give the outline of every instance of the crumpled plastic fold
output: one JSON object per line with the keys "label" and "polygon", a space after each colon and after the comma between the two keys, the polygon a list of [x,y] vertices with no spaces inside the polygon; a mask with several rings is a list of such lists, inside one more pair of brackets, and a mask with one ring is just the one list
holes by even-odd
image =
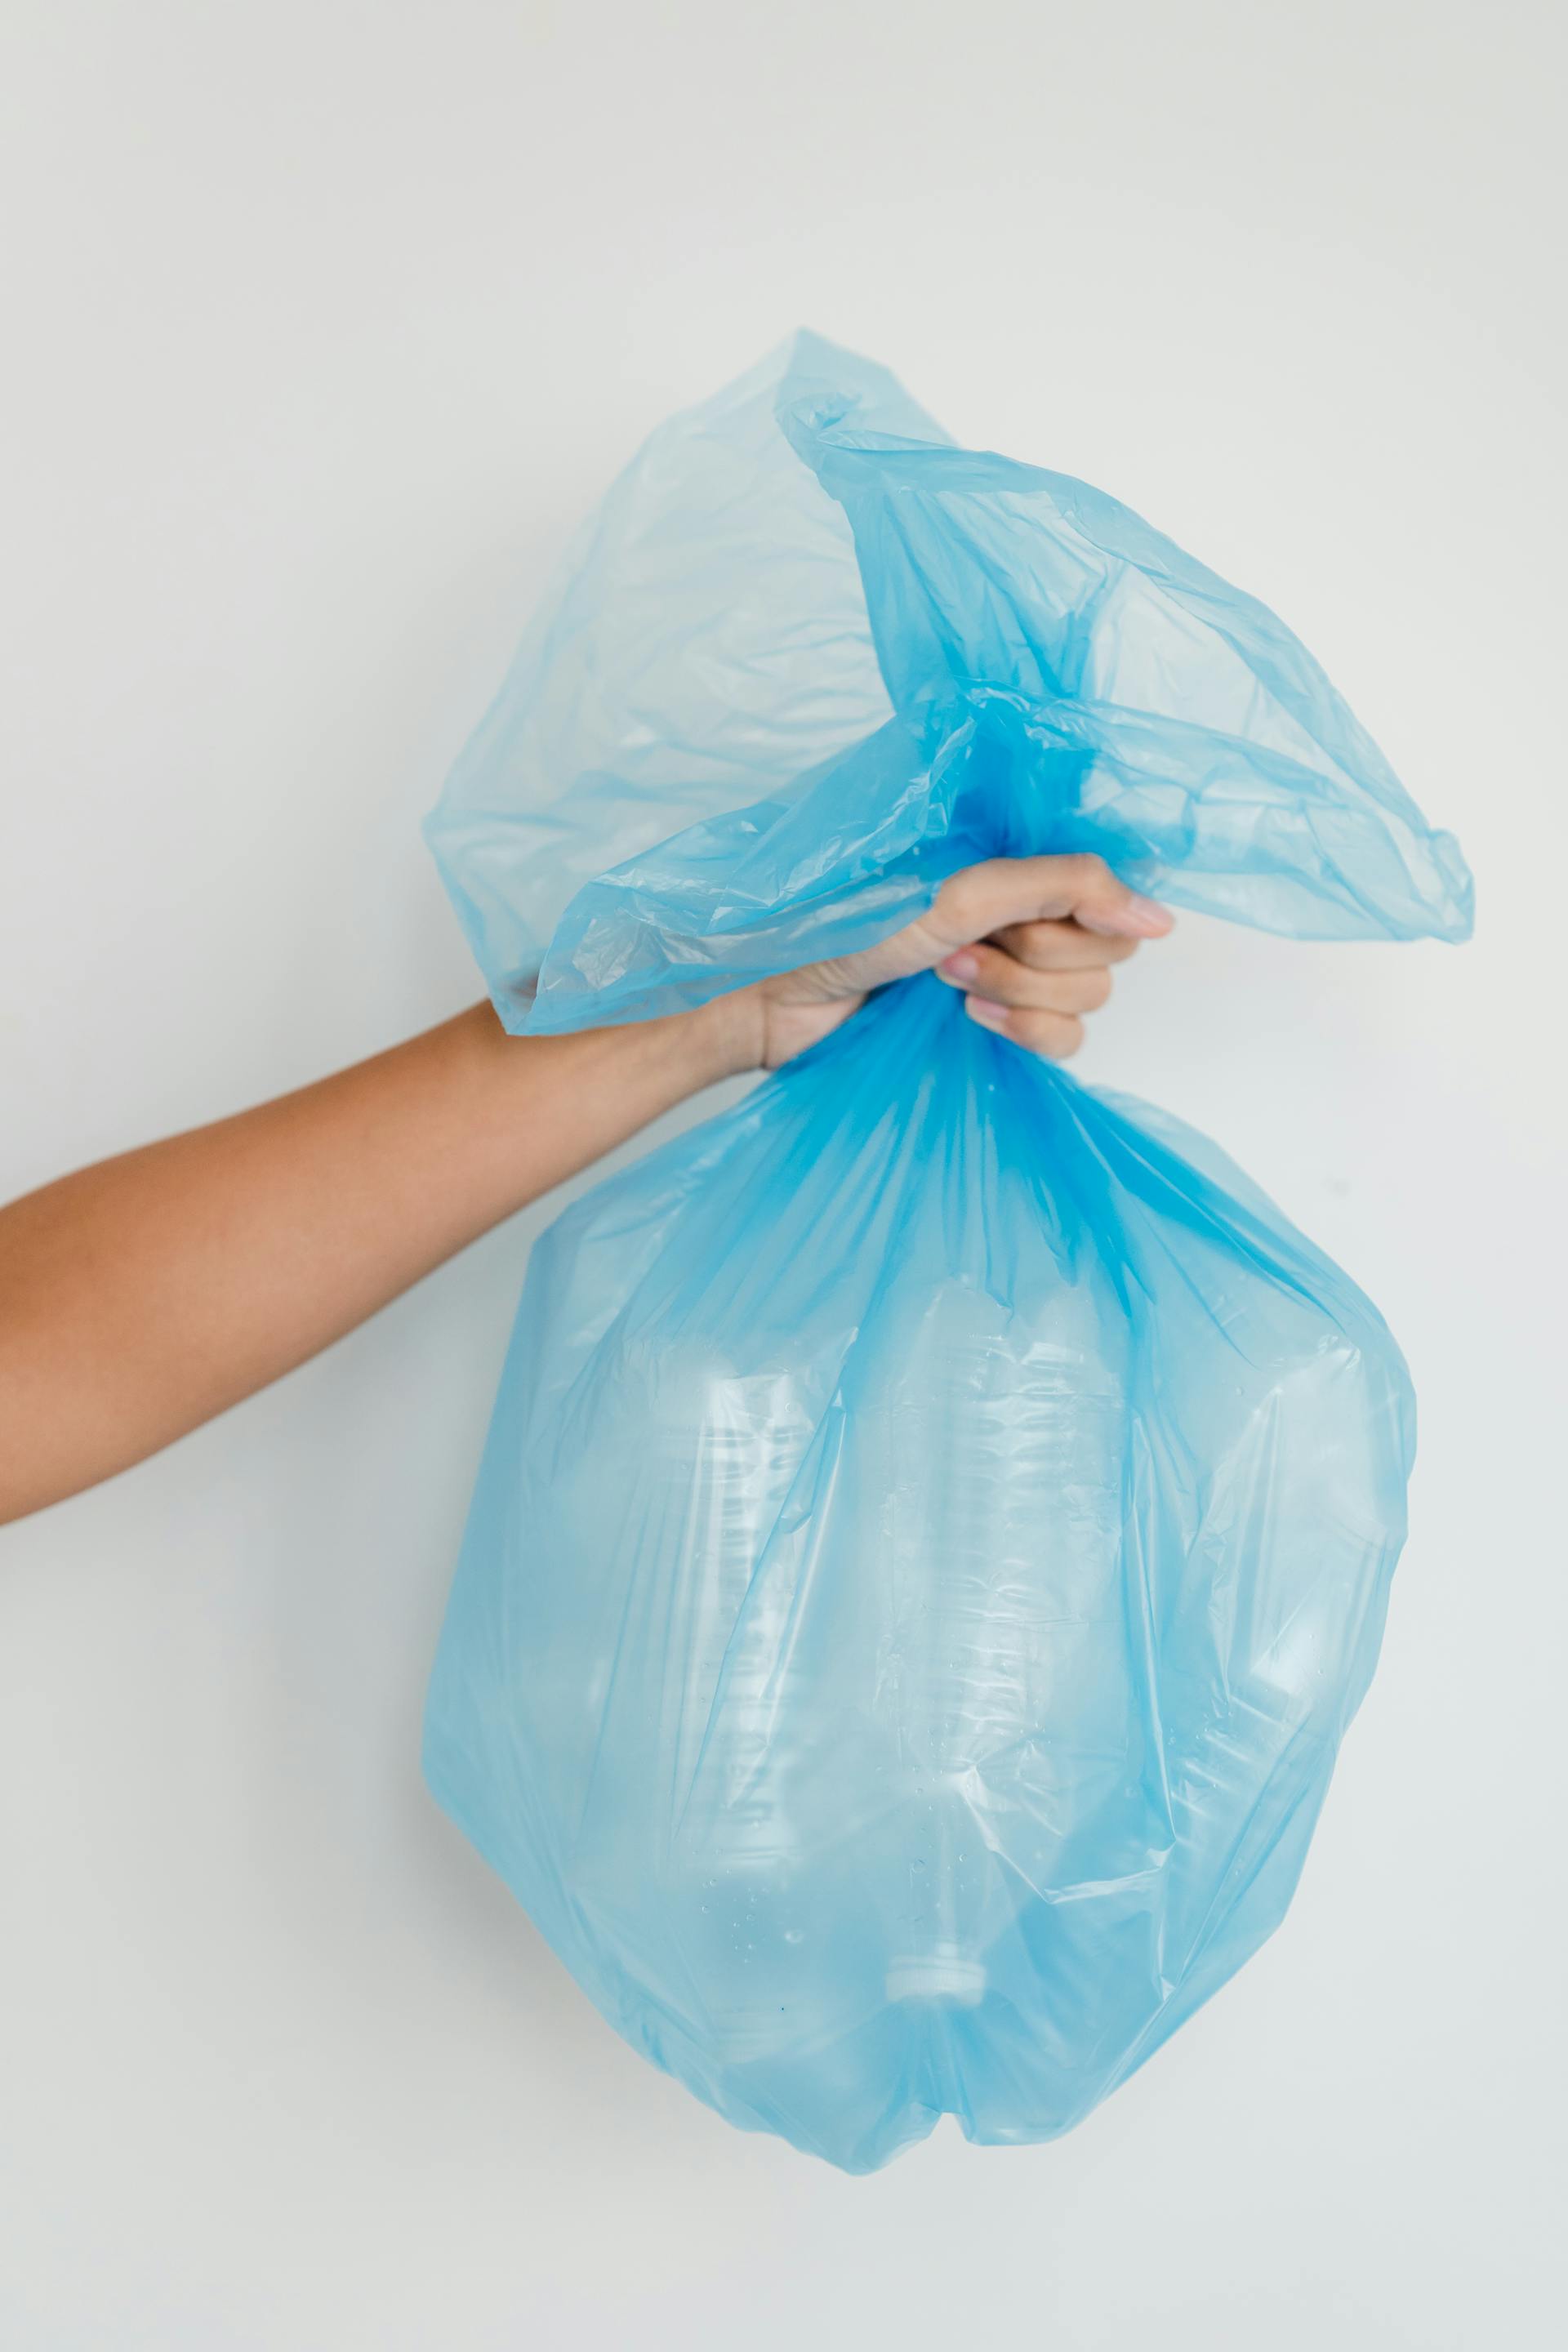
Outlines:
{"label": "crumpled plastic fold", "polygon": [[[967,1022],[958,994],[928,975],[888,988],[822,1045],[568,1208],[534,1249],[433,1674],[425,1735],[428,1782],[613,2025],[722,2114],[860,2172],[953,2116],[976,2141],[1032,2142],[1068,2129],[1237,1969],[1284,1915],[1344,1730],[1372,1676],[1404,1524],[1414,1416],[1406,1370],[1376,1309],[1214,1146],[1150,1108],[1080,1084]],[[1309,654],[1275,616],[1086,484],[952,444],[883,370],[805,334],[733,387],[656,431],[580,539],[426,830],[503,1022],[534,1034],[648,1019],[888,936],[975,858],[1089,849],[1164,900],[1304,939],[1466,937],[1471,884],[1453,837],[1431,829]]]}

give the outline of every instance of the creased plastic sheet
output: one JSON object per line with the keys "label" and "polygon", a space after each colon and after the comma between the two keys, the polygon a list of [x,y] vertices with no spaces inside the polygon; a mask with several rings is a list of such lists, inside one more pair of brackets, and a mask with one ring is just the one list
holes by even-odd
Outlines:
{"label": "creased plastic sheet", "polygon": [[[876,2167],[949,2112],[979,2141],[1036,2141],[1068,2129],[1135,2067],[1271,1932],[1289,1900],[1342,1736],[1373,1672],[1403,1526],[1414,1421],[1405,1369],[1376,1310],[1214,1147],[1145,1107],[1082,1086],[967,1023],[956,994],[928,976],[890,987],[819,1047],[568,1210],[535,1248],[432,1679],[425,1749],[429,1782],[612,2023],[720,2111],[858,2171]],[[805,335],[739,384],[655,433],[584,535],[428,826],[434,850],[504,1021],[538,1034],[647,1018],[888,935],[975,857],[1087,848],[1164,899],[1305,938],[1466,936],[1469,877],[1302,647],[1274,616],[1085,484],[952,445],[882,370]]]}

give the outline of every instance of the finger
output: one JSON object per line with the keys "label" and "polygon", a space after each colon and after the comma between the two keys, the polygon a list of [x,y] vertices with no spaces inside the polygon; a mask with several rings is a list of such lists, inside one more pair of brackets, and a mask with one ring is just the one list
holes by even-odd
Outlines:
{"label": "finger", "polygon": [[1082,1044],[1084,1033],[1082,1021],[1073,1016],[1047,1011],[1017,1010],[973,995],[965,1000],[966,1012],[978,1024],[1036,1055],[1054,1060],[1068,1059]]}
{"label": "finger", "polygon": [[1102,965],[1091,968],[1049,971],[1033,971],[997,948],[982,943],[955,952],[937,967],[938,976],[952,986],[973,992],[980,998],[1014,1007],[1078,1015],[1100,1009],[1111,993],[1111,973]]}
{"label": "finger", "polygon": [[1135,953],[1140,941],[1131,937],[1113,937],[1088,931],[1075,922],[1045,920],[1008,925],[993,935],[992,943],[1020,962],[1037,971],[1063,971],[1097,967],[1123,961]]}
{"label": "finger", "polygon": [[1016,923],[1073,919],[1086,930],[1137,938],[1162,936],[1172,928],[1173,919],[1164,908],[1131,890],[1096,855],[987,860],[959,872],[942,885],[924,922],[951,947],[960,946]]}

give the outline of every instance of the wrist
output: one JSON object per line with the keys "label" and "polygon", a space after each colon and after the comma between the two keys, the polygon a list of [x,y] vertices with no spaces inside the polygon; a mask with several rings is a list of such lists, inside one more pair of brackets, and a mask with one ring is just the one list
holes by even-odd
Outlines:
{"label": "wrist", "polygon": [[759,1069],[763,1066],[764,1036],[763,1007],[758,991],[752,986],[746,986],[714,999],[689,1013],[675,1017],[689,1025],[688,1039],[697,1074],[695,1087],[704,1086]]}
{"label": "wrist", "polygon": [[[760,994],[749,985],[687,1013],[562,1037],[535,1039],[510,1034],[502,1028],[489,1003],[473,1007],[453,1028],[466,1047],[478,1047],[485,1066],[531,1098],[542,1058],[574,1057],[592,1040],[595,1053],[609,1052],[621,1062],[629,1054],[638,1081],[668,1104],[724,1080],[762,1067],[765,1026]],[[625,1075],[617,1080],[616,1092],[625,1099]],[[656,1116],[660,1106],[656,1100],[646,1115]]]}

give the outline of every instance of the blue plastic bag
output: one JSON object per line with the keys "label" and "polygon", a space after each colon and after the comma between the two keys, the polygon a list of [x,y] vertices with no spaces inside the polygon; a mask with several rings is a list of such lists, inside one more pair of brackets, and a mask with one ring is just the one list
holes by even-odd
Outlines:
{"label": "blue plastic bag", "polygon": [[[1065,2131],[1139,2064],[1272,1931],[1291,1895],[1340,1740],[1372,1674],[1404,1522],[1413,1406],[1404,1364],[1376,1310],[1214,1147],[1147,1108],[1081,1085],[966,1022],[957,993],[927,976],[899,984],[732,1109],[651,1154],[570,1208],[535,1247],[432,1680],[425,1746],[429,1783],[616,2029],[738,2125],[770,2129],[852,2171],[875,2168],[951,2111],[975,2140],[1028,2142]],[[1469,877],[1290,633],[1112,500],[1076,481],[952,446],[884,372],[809,336],[653,436],[587,530],[428,828],[443,872],[507,1025],[543,1033],[648,1017],[889,934],[976,857],[1089,847],[1163,898],[1307,938],[1465,936]]]}

